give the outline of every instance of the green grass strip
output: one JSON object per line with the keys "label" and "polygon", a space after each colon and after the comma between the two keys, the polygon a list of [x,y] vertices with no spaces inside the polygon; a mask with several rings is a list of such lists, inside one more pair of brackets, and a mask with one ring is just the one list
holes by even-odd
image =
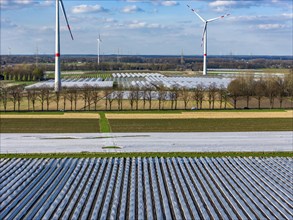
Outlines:
{"label": "green grass strip", "polygon": [[104,112],[101,112],[99,113],[100,117],[99,121],[100,131],[102,133],[107,133],[111,132],[111,128],[107,118],[106,117]]}
{"label": "green grass strip", "polygon": [[111,153],[107,152],[97,152],[91,153],[87,152],[79,153],[48,153],[40,154],[42,153],[22,154],[0,154],[0,158],[106,158],[115,157],[119,158],[136,157],[162,157],[166,158],[173,157],[195,157],[193,158],[206,157],[212,158],[217,157],[293,157],[293,152],[292,151],[288,152],[142,152],[128,153],[124,152],[120,153],[116,152]]}

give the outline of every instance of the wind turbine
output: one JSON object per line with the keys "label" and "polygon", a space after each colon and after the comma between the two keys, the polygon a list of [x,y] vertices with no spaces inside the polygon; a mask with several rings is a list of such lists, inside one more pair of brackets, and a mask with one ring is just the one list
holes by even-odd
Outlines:
{"label": "wind turbine", "polygon": [[55,45],[55,86],[54,88],[55,92],[60,92],[61,90],[61,79],[60,66],[61,68],[60,61],[60,23],[59,8],[59,4],[60,4],[66,21],[68,29],[70,33],[72,39],[73,41],[73,36],[70,28],[65,10],[64,5],[62,0],[56,0],[56,20]]}
{"label": "wind turbine", "polygon": [[230,15],[231,14],[226,14],[222,16],[206,20],[200,16],[197,12],[188,5],[187,5],[200,19],[205,25],[204,26],[202,37],[202,40],[201,47],[203,44],[204,48],[204,54],[203,71],[203,75],[207,75],[207,27],[208,23],[216,20],[221,19],[225,17]]}
{"label": "wind turbine", "polygon": [[98,44],[98,64],[100,64],[100,44],[102,41],[100,37],[100,33],[99,36],[97,40]]}

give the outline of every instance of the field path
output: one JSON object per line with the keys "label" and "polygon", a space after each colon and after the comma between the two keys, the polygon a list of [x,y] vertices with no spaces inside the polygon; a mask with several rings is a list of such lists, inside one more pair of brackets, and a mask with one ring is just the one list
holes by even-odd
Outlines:
{"label": "field path", "polygon": [[293,118],[293,110],[286,110],[288,111],[272,112],[236,112],[218,112],[214,111],[208,112],[188,112],[164,114],[165,113],[145,113],[147,114],[141,113],[136,113],[128,114],[130,113],[125,114],[121,113],[109,113],[105,115],[109,119],[183,119],[206,118],[259,118]]}
{"label": "field path", "polygon": [[73,118],[80,119],[91,119],[91,118],[95,119],[99,119],[100,117],[98,113],[73,113],[55,114],[23,114],[19,113],[21,114],[1,114],[0,118],[62,118],[75,119]]}

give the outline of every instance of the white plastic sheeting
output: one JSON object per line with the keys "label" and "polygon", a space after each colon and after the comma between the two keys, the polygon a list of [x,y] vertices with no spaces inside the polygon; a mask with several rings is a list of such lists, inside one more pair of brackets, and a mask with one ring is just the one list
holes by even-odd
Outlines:
{"label": "white plastic sheeting", "polygon": [[[62,79],[61,82],[62,87],[71,88],[80,88],[80,89],[86,86],[96,87],[101,88],[112,88],[113,86],[113,81],[109,80],[105,81],[107,80],[102,81],[102,78],[86,78],[76,79],[72,78],[74,79]],[[44,81],[24,87],[28,90],[31,89],[39,89],[43,87],[47,87],[51,89],[55,88],[54,87],[54,80],[47,80],[49,81]]]}
{"label": "white plastic sheeting", "polygon": [[292,173],[293,163],[291,158],[113,158],[103,159],[99,158],[75,159],[68,158],[64,159],[0,159],[0,166],[0,193],[0,219],[292,219],[293,213]]}
{"label": "white plastic sheeting", "polygon": [[209,76],[205,77],[168,77],[158,73],[112,73],[113,79],[120,87],[125,88],[129,88],[130,86],[137,87],[141,88],[147,86],[152,86],[154,87],[163,86],[167,88],[179,87],[180,88],[184,87],[187,88],[194,88],[199,85],[201,85],[207,89],[211,84],[215,84],[218,87],[222,87],[226,88],[233,79],[233,77],[213,77]]}

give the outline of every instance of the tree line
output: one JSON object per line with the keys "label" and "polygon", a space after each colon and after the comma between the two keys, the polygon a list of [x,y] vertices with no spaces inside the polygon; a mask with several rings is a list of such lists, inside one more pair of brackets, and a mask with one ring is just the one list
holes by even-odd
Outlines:
{"label": "tree line", "polygon": [[[222,86],[218,86],[214,82],[207,87],[202,84],[198,84],[192,88],[172,86],[172,88],[168,88],[163,85],[141,87],[135,86],[125,89],[118,86],[111,88],[106,88],[94,87],[86,84],[81,88],[77,87],[63,88],[61,92],[57,93],[47,86],[39,88],[26,89],[22,86],[16,85],[9,87],[1,84],[0,97],[4,112],[8,105],[12,106],[13,111],[18,111],[22,110],[31,111],[42,110],[40,111],[55,110],[68,110],[73,111],[82,110],[122,110],[126,108],[131,110],[154,109],[153,102],[156,101],[156,108],[160,110],[165,109],[187,109],[190,103],[197,109],[203,109],[203,103],[207,103],[208,109],[226,109],[230,102],[235,109],[239,108],[238,103],[241,100],[246,102],[245,108],[251,108],[251,99],[257,100],[257,106],[252,108],[263,108],[262,103],[265,99],[269,101],[269,108],[283,108],[283,104],[286,99],[291,103],[291,109],[293,100],[293,74],[291,73],[282,78],[278,77],[272,77],[256,79],[253,77],[238,77],[231,81],[227,87]],[[27,105],[26,110],[20,107],[24,101]],[[51,103],[55,103],[55,109],[50,108]],[[40,109],[36,109],[36,104],[39,104]],[[116,102],[115,109],[112,106]],[[180,101],[181,105],[177,105]]]}
{"label": "tree line", "polygon": [[[92,55],[92,56],[81,55],[75,56],[65,56],[62,57],[61,66],[64,71],[78,70],[82,71],[85,70],[100,71],[127,70],[148,70],[152,71],[167,70],[193,70],[195,71],[202,70],[202,56],[150,56],[128,55],[119,55],[121,56],[113,55],[101,56],[101,63],[97,64],[97,56]],[[243,69],[283,68],[288,69],[292,68],[292,57],[271,57],[263,56],[265,57],[251,56],[229,56],[209,56],[208,68]],[[22,63],[27,63],[24,65],[31,65],[36,62],[36,56],[7,56],[3,55],[1,61],[1,65],[8,66],[12,64],[16,66]],[[38,61],[43,68],[48,71],[54,71],[54,56],[39,56]]]}
{"label": "tree line", "polygon": [[4,77],[4,80],[25,81],[38,81],[43,80],[44,76],[44,69],[35,65],[31,65],[23,64],[22,65],[8,66],[4,67],[1,71],[1,73]]}

